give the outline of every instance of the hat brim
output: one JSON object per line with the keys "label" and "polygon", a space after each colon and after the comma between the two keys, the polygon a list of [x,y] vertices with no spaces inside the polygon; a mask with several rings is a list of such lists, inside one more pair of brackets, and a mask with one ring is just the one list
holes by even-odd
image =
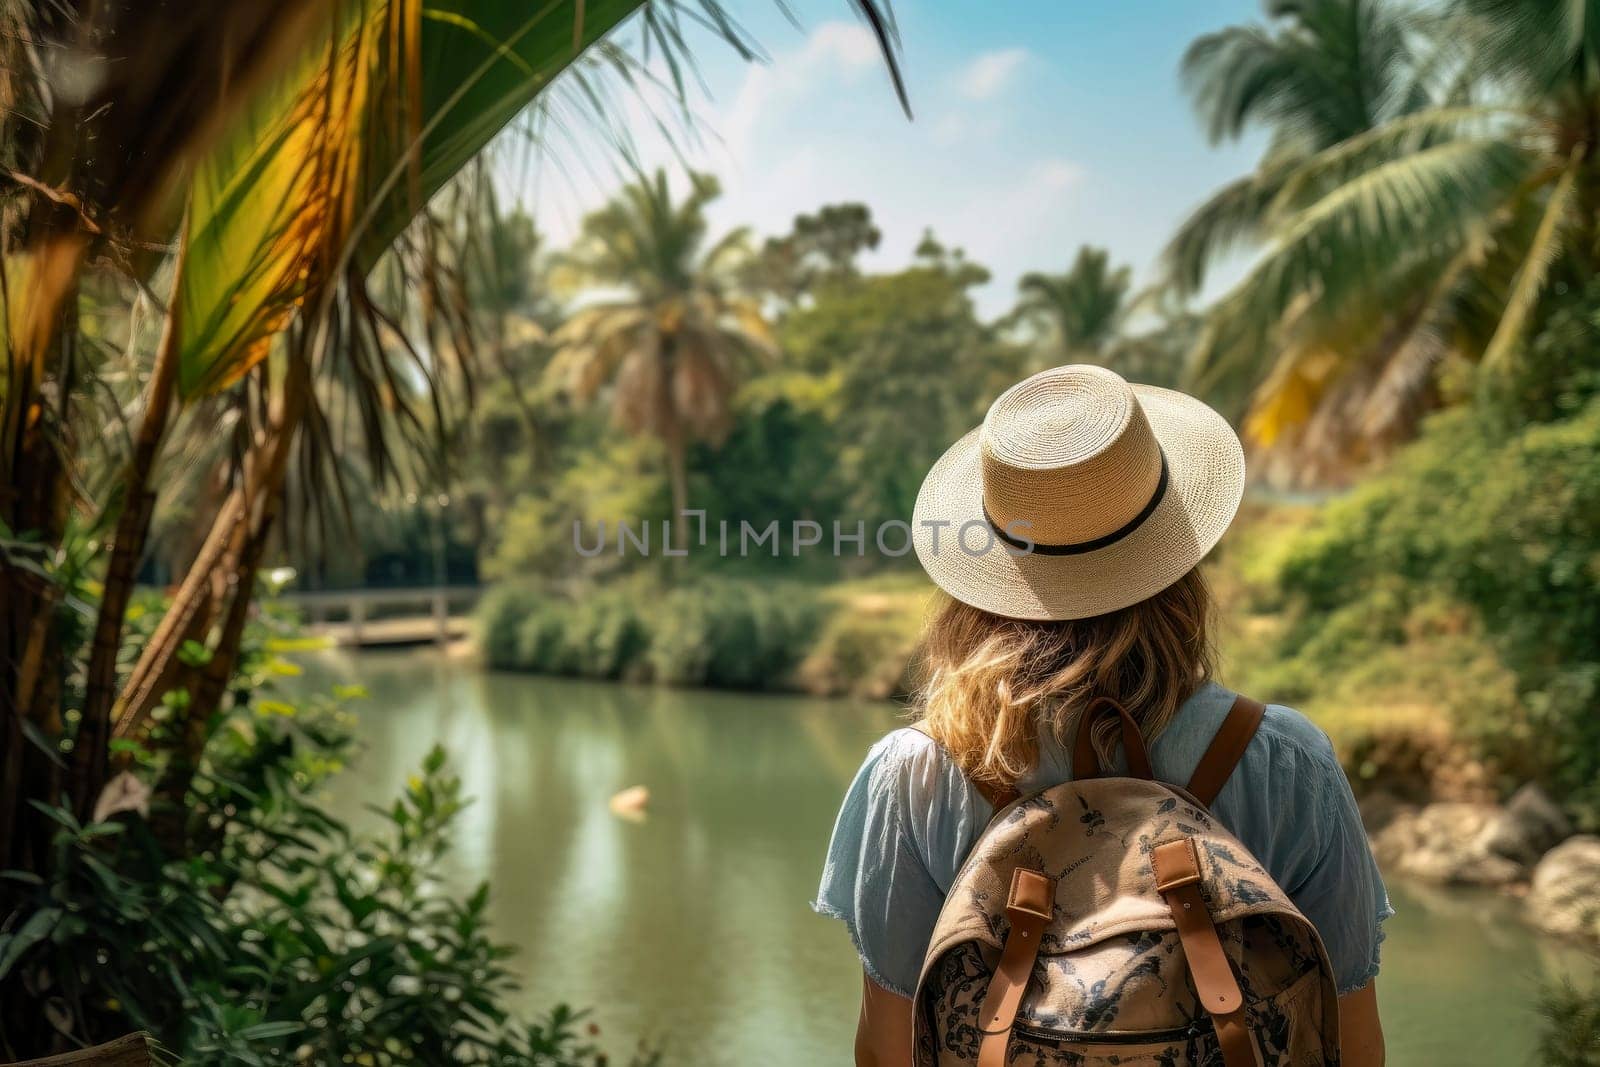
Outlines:
{"label": "hat brim", "polygon": [[1169,483],[1158,506],[1131,532],[1108,546],[1079,554],[1055,555],[1010,548],[994,536],[983,507],[979,427],[961,438],[935,463],[920,488],[913,519],[912,540],[922,566],[941,589],[963,602],[996,615],[1027,620],[1065,620],[1103,615],[1152,597],[1191,571],[1220,539],[1236,513],[1243,494],[1245,471],[1243,449],[1231,426],[1209,406],[1186,394],[1151,386],[1131,386],[1166,457]]}

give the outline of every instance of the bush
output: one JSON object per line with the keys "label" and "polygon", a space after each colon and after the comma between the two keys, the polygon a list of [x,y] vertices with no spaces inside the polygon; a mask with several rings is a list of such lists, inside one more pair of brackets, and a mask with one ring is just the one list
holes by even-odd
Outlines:
{"label": "bush", "polygon": [[805,649],[820,618],[820,603],[804,587],[778,582],[722,580],[704,580],[670,591],[653,614],[648,659],[653,679],[669,684],[751,689],[782,688]]}
{"label": "bush", "polygon": [[486,658],[492,667],[543,673],[654,680],[665,684],[754,689],[785,686],[824,613],[818,598],[804,586],[782,582],[701,578],[681,586],[664,588],[642,575],[578,594],[539,593],[527,588],[492,592],[479,616]]}
{"label": "bush", "polygon": [[569,672],[608,679],[638,675],[649,644],[649,626],[644,613],[629,588],[603,590],[583,598],[570,608],[567,623]]}
{"label": "bush", "polygon": [[566,607],[547,599],[534,606],[518,625],[516,631],[516,662],[522,669],[551,674],[575,674],[575,663],[567,631]]}
{"label": "bush", "polygon": [[848,585],[829,591],[832,608],[799,668],[797,675],[805,691],[828,696],[845,695],[884,700],[904,693],[914,685],[911,671],[932,587],[919,575],[900,582],[878,581]]}
{"label": "bush", "polygon": [[1441,688],[1432,695],[1452,712],[1461,735],[1509,776],[1542,778],[1567,799],[1590,826],[1600,822],[1600,721],[1593,712],[1600,694],[1600,401],[1595,398],[1570,418],[1511,432],[1494,432],[1472,407],[1438,415],[1388,469],[1329,507],[1286,555],[1278,578],[1291,605],[1290,621],[1277,643],[1277,677],[1289,700],[1326,680],[1372,671],[1375,663],[1394,669],[1390,685],[1427,674]]}
{"label": "bush", "polygon": [[535,613],[547,597],[543,592],[531,586],[515,583],[504,583],[494,587],[484,597],[477,614],[480,647],[488,665],[498,669],[516,669],[520,663],[520,628],[524,619]]}

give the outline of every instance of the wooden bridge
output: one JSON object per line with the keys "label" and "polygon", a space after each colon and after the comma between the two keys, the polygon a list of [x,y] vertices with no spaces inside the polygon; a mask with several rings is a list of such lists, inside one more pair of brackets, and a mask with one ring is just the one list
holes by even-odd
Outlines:
{"label": "wooden bridge", "polygon": [[325,637],[344,647],[394,647],[431,643],[443,644],[467,635],[471,626],[468,617],[483,591],[480,586],[433,586],[408,588],[374,588],[284,592],[277,598],[303,611],[313,634]]}

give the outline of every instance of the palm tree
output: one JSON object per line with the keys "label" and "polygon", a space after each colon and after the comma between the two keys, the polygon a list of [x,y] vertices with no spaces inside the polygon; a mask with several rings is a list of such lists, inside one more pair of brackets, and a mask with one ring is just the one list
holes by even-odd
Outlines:
{"label": "palm tree", "polygon": [[1015,314],[1020,318],[1041,325],[1053,338],[1063,362],[1086,359],[1101,360],[1119,331],[1128,308],[1131,273],[1127,265],[1112,269],[1107,249],[1081,246],[1070,269],[1063,274],[1028,273],[1019,281],[1019,300]]}
{"label": "palm tree", "polygon": [[620,293],[585,304],[557,331],[549,375],[583,401],[609,386],[614,419],[631,434],[648,433],[660,439],[666,453],[674,516],[688,509],[684,453],[692,440],[719,441],[728,428],[731,398],[748,366],[775,356],[775,343],[757,302],[737,291],[738,271],[747,254],[747,231],[735,230],[709,246],[704,207],[720,193],[715,179],[692,173],[687,197],[675,202],[664,170],[626,186],[615,200],[586,218],[578,241],[563,264],[568,281]]}
{"label": "palm tree", "polygon": [[1560,5],[1528,0],[1455,0],[1431,15],[1432,51],[1418,60],[1396,50],[1388,83],[1402,90],[1405,102],[1368,125],[1281,164],[1253,222],[1265,252],[1245,279],[1215,307],[1195,359],[1203,383],[1254,387],[1246,429],[1259,444],[1290,443],[1301,456],[1300,473],[1326,477],[1410,434],[1417,416],[1435,397],[1438,366],[1451,355],[1498,371],[1513,357],[1558,274],[1590,272],[1596,252],[1600,180],[1594,161],[1600,121],[1600,2]]}
{"label": "palm tree", "polygon": [[1170,276],[1182,295],[1192,295],[1203,286],[1208,268],[1220,256],[1263,240],[1267,208],[1276,199],[1292,169],[1306,158],[1427,102],[1416,83],[1405,24],[1393,7],[1376,0],[1266,0],[1267,25],[1231,26],[1193,41],[1183,57],[1181,75],[1212,144],[1236,140],[1253,127],[1266,127],[1271,137],[1257,169],[1217,191],[1179,228],[1166,253]]}

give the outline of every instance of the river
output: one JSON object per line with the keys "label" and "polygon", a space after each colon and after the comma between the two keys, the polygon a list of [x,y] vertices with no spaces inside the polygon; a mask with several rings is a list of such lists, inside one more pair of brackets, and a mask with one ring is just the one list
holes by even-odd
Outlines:
{"label": "river", "polygon": [[[452,855],[452,877],[463,891],[488,878],[496,934],[518,946],[528,1009],[562,1001],[591,1008],[605,1044],[623,1063],[638,1038],[664,1050],[668,1065],[847,1065],[859,991],[859,968],[843,927],[809,910],[837,802],[869,744],[895,723],[895,709],[882,704],[638,687],[489,673],[426,652],[326,654],[309,666],[306,682],[360,682],[371,696],[357,705],[364,752],[332,789],[335,809],[360,824],[366,805],[390,798],[435,742],[443,743],[474,802],[461,817]],[[1396,917],[1389,922],[1379,986],[1392,1067],[1528,1065],[1538,1022],[1532,1002],[1541,977],[1593,972],[1589,956],[1533,934],[1516,919],[1516,902],[1493,895],[1390,884]],[[641,783],[652,792],[647,817],[633,822],[611,814],[607,801],[618,790]]]}

